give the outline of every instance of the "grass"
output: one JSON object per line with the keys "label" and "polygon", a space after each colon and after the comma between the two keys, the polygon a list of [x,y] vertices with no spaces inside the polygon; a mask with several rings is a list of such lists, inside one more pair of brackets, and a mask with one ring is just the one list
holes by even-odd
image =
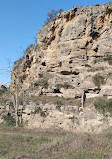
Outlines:
{"label": "grass", "polygon": [[105,155],[106,156],[111,159],[112,155],[112,139],[111,141],[112,135],[112,129],[106,131],[106,134],[105,132],[98,134],[79,134],[81,133],[75,134],[56,129],[36,129],[30,130],[23,128],[6,127],[0,126],[0,158],[3,159],[22,158],[22,157],[26,159],[54,159],[58,158],[67,159],[105,159]]}
{"label": "grass", "polygon": [[26,100],[31,101],[37,103],[37,106],[41,100],[42,104],[47,104],[45,103],[53,104],[57,104],[59,100],[60,101],[62,102],[60,103],[64,103],[62,104],[66,106],[69,105],[74,105],[81,106],[81,100],[80,99],[70,98],[66,99],[61,97],[53,96],[39,95],[41,96],[36,97],[38,96],[34,96],[28,97],[30,98]]}
{"label": "grass", "polygon": [[28,154],[26,155],[30,155],[34,153],[35,154],[40,147],[52,141],[50,138],[50,137],[43,136],[39,137],[40,136],[35,136],[19,133],[21,134],[2,134],[0,137],[0,156],[6,158],[4,159],[14,156],[23,155]]}
{"label": "grass", "polygon": [[67,159],[88,159],[86,152],[83,150],[80,149],[75,152],[74,151],[69,153],[68,154]]}
{"label": "grass", "polygon": [[106,137],[111,138],[112,138],[112,132],[109,132],[105,134]]}
{"label": "grass", "polygon": [[67,82],[66,82],[62,84],[57,84],[56,87],[59,88],[71,89],[75,88]]}

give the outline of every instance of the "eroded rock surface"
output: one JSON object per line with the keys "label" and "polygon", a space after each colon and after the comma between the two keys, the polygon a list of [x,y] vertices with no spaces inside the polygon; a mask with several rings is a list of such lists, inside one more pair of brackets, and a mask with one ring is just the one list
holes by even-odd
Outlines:
{"label": "eroded rock surface", "polygon": [[[22,116],[29,120],[30,125],[40,126],[44,127],[48,127],[54,125],[61,127],[65,129],[76,129],[80,130],[87,126],[87,129],[102,127],[101,128],[106,126],[102,121],[102,116],[94,110],[93,101],[97,98],[105,96],[110,99],[112,98],[112,32],[112,4],[105,4],[103,5],[99,5],[87,7],[75,7],[68,11],[64,12],[60,14],[52,21],[43,27],[37,34],[37,45],[29,48],[24,56],[23,60],[16,62],[13,67],[11,88],[12,92],[15,90],[15,82],[19,84],[20,88],[19,89],[20,93],[22,93],[21,89],[26,92],[27,96],[31,97],[33,96],[38,97],[42,96],[51,97],[59,97],[61,102],[61,98],[68,99],[77,99],[81,102],[80,106],[74,103],[67,105],[64,102],[63,111],[56,110],[56,104],[50,105],[49,102],[44,104],[40,103],[33,102],[33,104],[26,105],[26,112],[30,110],[29,106],[30,107],[40,107],[43,112],[46,107],[46,118],[39,117],[39,114],[34,116],[35,119],[31,119],[31,111]],[[86,99],[94,99],[90,103],[84,107],[83,102],[85,102],[83,97],[84,93]],[[96,79],[100,74],[100,82]],[[72,114],[68,108],[73,109]],[[83,105],[82,114],[80,110]],[[78,109],[75,113],[74,109]],[[66,108],[68,110],[66,113]]]}

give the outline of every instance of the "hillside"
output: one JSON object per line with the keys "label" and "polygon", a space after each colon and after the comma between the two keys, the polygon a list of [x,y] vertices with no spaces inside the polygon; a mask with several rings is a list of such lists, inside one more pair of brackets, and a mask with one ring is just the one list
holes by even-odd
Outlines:
{"label": "hillside", "polygon": [[19,112],[23,104],[25,109],[22,109],[22,118],[24,123],[30,128],[36,127],[41,128],[59,127],[65,130],[74,131],[82,131],[99,132],[112,126],[112,55],[112,4],[108,3],[108,4],[85,7],[74,7],[70,10],[59,14],[55,19],[44,26],[42,28],[37,34],[37,44],[27,48],[23,58],[15,62],[12,73],[11,93],[15,95],[18,86],[19,102]]}

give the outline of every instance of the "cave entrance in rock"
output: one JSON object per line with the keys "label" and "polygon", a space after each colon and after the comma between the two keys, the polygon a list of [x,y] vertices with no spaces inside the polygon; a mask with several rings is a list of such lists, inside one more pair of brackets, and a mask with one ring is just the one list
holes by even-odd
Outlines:
{"label": "cave entrance in rock", "polygon": [[59,89],[59,88],[55,89],[54,88],[54,93],[61,93]]}
{"label": "cave entrance in rock", "polygon": [[42,62],[42,66],[46,66],[46,63],[44,62]]}

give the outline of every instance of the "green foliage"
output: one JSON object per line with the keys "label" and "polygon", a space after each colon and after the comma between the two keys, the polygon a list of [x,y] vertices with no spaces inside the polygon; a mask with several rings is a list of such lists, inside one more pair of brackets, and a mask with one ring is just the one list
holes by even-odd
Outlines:
{"label": "green foliage", "polygon": [[40,116],[45,117],[46,117],[46,113],[41,109],[43,108],[37,107],[34,112],[31,113],[34,114],[40,114]]}
{"label": "green foliage", "polygon": [[40,114],[41,117],[46,117],[46,113],[43,111],[41,111]]}
{"label": "green foliage", "polygon": [[0,89],[0,95],[1,95],[7,91],[8,90],[7,87],[6,88],[3,84]]}
{"label": "green foliage", "polygon": [[2,90],[7,91],[7,87],[3,85],[2,84],[1,89],[4,89]]}
{"label": "green foliage", "polygon": [[7,99],[2,99],[4,98],[0,99],[0,104],[5,105],[7,101]]}
{"label": "green foliage", "polygon": [[[6,132],[1,135],[0,136],[0,159],[18,158],[26,158],[28,157],[24,157],[28,155],[29,156],[28,158],[35,158],[31,156],[35,156],[36,153],[37,155],[38,150],[45,146],[46,144],[46,146],[54,140],[49,136],[43,136],[39,135],[39,136],[33,134],[35,133],[24,133],[19,130],[19,127],[16,132],[15,130],[13,133],[8,131],[7,133],[5,129],[5,131]],[[36,156],[35,159],[37,158]],[[6,133],[8,134],[5,134]]]}
{"label": "green foliage", "polygon": [[112,3],[112,1],[109,1],[108,4],[111,5]]}
{"label": "green foliage", "polygon": [[94,103],[95,108],[102,114],[105,115],[108,111],[112,116],[112,99],[107,100],[106,97],[102,97],[104,98],[101,98]]}
{"label": "green foliage", "polygon": [[111,138],[112,138],[112,132],[109,132],[105,134],[106,137]]}
{"label": "green foliage", "polygon": [[8,115],[7,116],[3,116],[3,120],[5,120],[2,122],[8,126],[15,126],[16,124],[15,120],[12,116]]}
{"label": "green foliage", "polygon": [[17,127],[19,128],[9,127],[5,127],[2,125],[0,125],[0,159],[25,158],[35,159],[40,158],[42,159],[47,158],[52,159],[56,158],[71,159],[104,159],[108,158],[111,159],[112,153],[112,139],[112,129],[110,128],[102,132],[97,134],[91,133],[87,133],[87,135],[84,133],[70,133],[72,132],[65,131],[60,128],[54,125],[52,128],[46,129],[29,129],[29,130],[25,128],[24,129]]}
{"label": "green foliage", "polygon": [[97,74],[93,77],[93,81],[95,85],[96,85],[99,89],[101,85],[105,84],[105,80],[104,77],[99,74]]}
{"label": "green foliage", "polygon": [[56,104],[56,109],[60,111],[61,111],[61,106],[64,104],[60,101],[58,101],[54,104]]}
{"label": "green foliage", "polygon": [[48,88],[49,84],[48,83],[48,79],[46,78],[42,78],[44,79],[39,79],[38,81],[34,83],[34,87],[42,86],[44,88]]}
{"label": "green foliage", "polygon": [[80,149],[78,151],[74,152],[75,151],[68,153],[68,155],[67,159],[88,159],[88,157],[85,151]]}
{"label": "green foliage", "polygon": [[112,56],[108,56],[104,58],[104,61],[108,61],[109,65],[112,65]]}
{"label": "green foliage", "polygon": [[51,11],[47,13],[47,21],[46,19],[45,24],[47,24],[55,18],[58,14],[59,13],[63,12],[63,9],[56,10],[52,9]]}

